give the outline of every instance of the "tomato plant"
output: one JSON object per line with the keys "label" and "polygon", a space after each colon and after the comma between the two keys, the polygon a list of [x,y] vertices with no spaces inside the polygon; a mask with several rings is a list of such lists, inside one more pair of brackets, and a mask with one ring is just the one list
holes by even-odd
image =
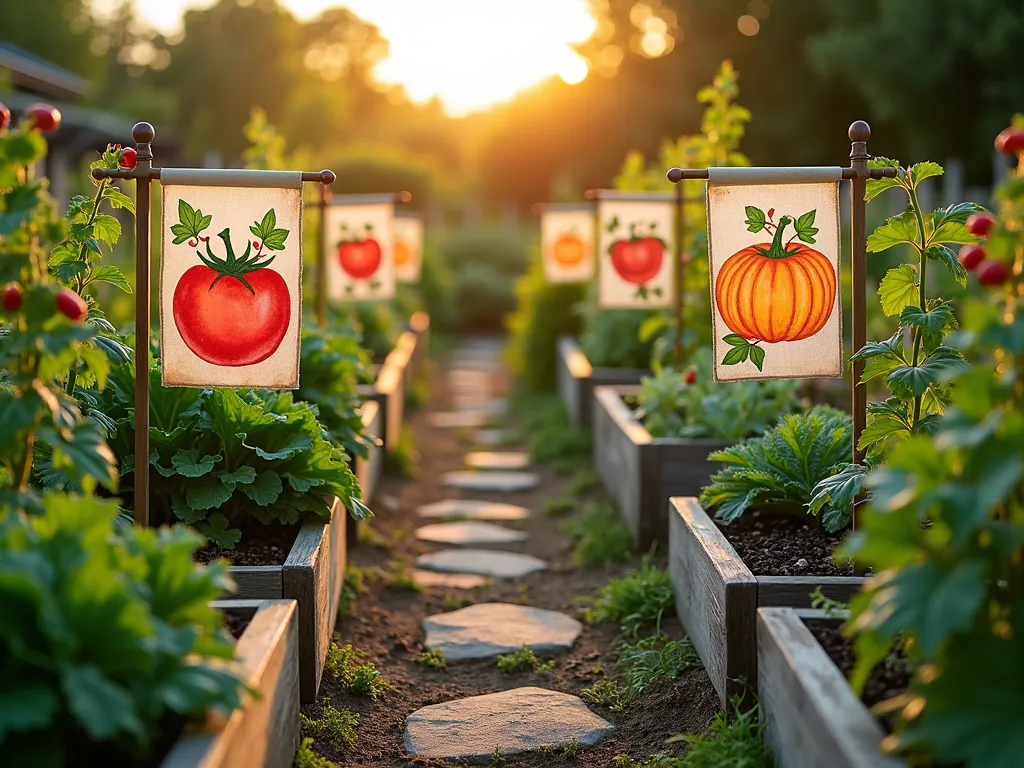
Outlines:
{"label": "tomato plant", "polygon": [[290,325],[291,299],[287,285],[279,273],[268,268],[276,256],[265,253],[283,250],[290,231],[276,227],[276,212],[272,209],[250,227],[250,231],[257,239],[247,243],[244,254],[236,255],[227,227],[217,234],[225,249],[225,257],[216,256],[211,247],[209,238],[201,234],[212,224],[212,217],[197,210],[184,200],[179,200],[179,222],[171,226],[175,244],[204,245],[206,253],[195,250],[202,264],[188,268],[175,286],[172,303],[175,326],[187,347],[202,360],[218,366],[233,367],[252,365],[266,360],[278,349]]}
{"label": "tomato plant", "polygon": [[858,687],[899,636],[917,666],[909,690],[886,707],[902,716],[886,747],[926,754],[937,762],[983,768],[1008,768],[1019,765],[1024,746],[1021,714],[1024,710],[1024,387],[1024,176],[1019,165],[1017,175],[998,189],[999,217],[985,244],[986,259],[1003,267],[1009,279],[963,304],[961,331],[949,340],[973,360],[941,372],[953,384],[948,407],[931,417],[928,432],[918,429],[892,449],[866,482],[873,496],[843,552],[876,573],[852,603],[848,630],[854,634],[857,663],[852,681]]}

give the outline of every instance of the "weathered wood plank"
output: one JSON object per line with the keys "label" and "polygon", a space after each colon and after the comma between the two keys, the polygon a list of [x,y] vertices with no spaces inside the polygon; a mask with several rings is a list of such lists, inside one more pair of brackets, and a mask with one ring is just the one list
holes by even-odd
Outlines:
{"label": "weathered wood plank", "polygon": [[225,597],[241,599],[279,599],[283,597],[282,574],[280,566],[230,566],[229,573],[236,585],[236,591]]}
{"label": "weathered wood plank", "polygon": [[766,743],[773,751],[779,768],[898,768],[903,762],[883,754],[879,745],[884,733],[855,694],[841,673],[792,608],[758,608],[757,634],[758,648],[758,685],[761,715],[766,724]]}
{"label": "weathered wood plank", "polygon": [[219,601],[213,605],[232,611],[233,603],[240,603],[236,610],[254,615],[237,643],[237,651],[247,684],[258,692],[258,698],[249,697],[226,720],[211,715],[203,726],[182,736],[161,764],[161,768],[289,768],[292,764],[299,740],[299,691],[297,605],[292,600],[270,600],[266,601]]}
{"label": "weathered wood plank", "polygon": [[569,415],[572,426],[579,429],[590,429],[592,425],[593,391],[595,387],[625,384],[638,384],[642,377],[651,374],[648,370],[633,369],[593,368],[577,342],[570,337],[561,337],[558,342],[558,389]]}
{"label": "weathered wood plank", "polygon": [[640,510],[640,500],[645,482],[643,470],[644,454],[650,436],[638,433],[629,421],[622,418],[618,408],[625,408],[616,389],[611,387],[596,387],[594,391],[595,405],[593,412],[593,461],[596,472],[608,494],[616,502],[622,518],[629,528],[635,542],[639,541],[643,536]]}
{"label": "weathered wood plank", "polygon": [[[723,704],[742,687],[742,679],[753,683],[756,662],[753,638],[755,627],[757,600],[757,582],[739,558],[735,551],[694,498],[672,498],[669,504],[669,566],[678,617],[695,647]],[[726,641],[742,637],[750,638],[746,643]]]}
{"label": "weathered wood plank", "polygon": [[864,584],[866,578],[857,576],[843,577],[809,576],[757,576],[758,586],[758,605],[765,606],[803,608],[811,606],[810,594],[820,587],[823,595],[831,599],[848,603],[852,597]]}
{"label": "weathered wood plank", "polygon": [[400,336],[398,341],[385,360],[376,377],[375,390],[386,397],[386,413],[384,443],[385,450],[392,451],[397,443],[401,429],[403,416],[405,392],[406,372],[415,342],[415,336],[407,330]]}
{"label": "weathered wood plank", "polygon": [[326,648],[322,641],[325,624],[331,624],[327,634],[329,640],[333,625],[332,617],[328,617],[329,597],[327,593],[330,550],[330,524],[304,525],[283,567],[282,581],[284,597],[296,600],[299,605],[298,619],[300,654],[300,687],[303,703],[314,700],[319,684]]}

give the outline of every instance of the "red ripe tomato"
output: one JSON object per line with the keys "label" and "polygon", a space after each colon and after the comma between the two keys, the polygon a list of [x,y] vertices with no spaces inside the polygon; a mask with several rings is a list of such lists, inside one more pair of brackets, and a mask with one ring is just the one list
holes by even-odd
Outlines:
{"label": "red ripe tomato", "polygon": [[987,235],[996,224],[994,217],[986,213],[978,213],[970,215],[966,221],[966,226],[969,231],[976,236],[983,237]]}
{"label": "red ripe tomato", "polygon": [[338,256],[340,264],[344,272],[355,279],[367,279],[373,276],[380,266],[382,255],[379,243],[372,239],[350,241],[342,243],[338,246]]}
{"label": "red ripe tomato", "polygon": [[697,374],[695,370],[691,370],[686,373],[685,379],[685,383],[691,385],[697,382]]}
{"label": "red ripe tomato", "polygon": [[974,270],[985,257],[985,250],[981,245],[975,244],[970,244],[962,247],[959,252],[959,259],[962,265],[966,270],[970,271]]}
{"label": "red ripe tomato", "polygon": [[187,347],[201,359],[215,365],[229,367],[252,365],[266,360],[278,349],[290,324],[291,312],[288,287],[281,275],[271,269],[258,269],[243,275],[251,290],[236,277],[227,275],[219,278],[218,272],[204,265],[190,267],[182,276],[175,287],[172,304],[175,325]]}
{"label": "red ripe tomato", "polygon": [[125,148],[118,159],[118,165],[123,168],[130,169],[135,168],[137,161],[137,153],[135,149],[131,148]]}
{"label": "red ripe tomato", "polygon": [[7,127],[10,123],[11,114],[9,109],[2,103],[0,103],[0,131]]}
{"label": "red ripe tomato", "polygon": [[989,286],[1001,285],[1008,277],[1008,270],[1004,263],[992,260],[985,260],[978,268],[978,277],[980,285]]}
{"label": "red ripe tomato", "polygon": [[78,322],[85,318],[88,308],[84,300],[75,292],[65,288],[60,290],[55,297],[55,302],[57,309],[69,319],[73,321]]}
{"label": "red ripe tomato", "polygon": [[612,265],[623,280],[636,284],[643,284],[655,277],[661,268],[664,255],[664,246],[659,239],[652,237],[646,237],[635,240],[621,240],[613,243],[611,253]]}
{"label": "red ripe tomato", "polygon": [[5,310],[10,313],[17,311],[21,306],[23,302],[23,294],[19,285],[15,283],[11,283],[4,289],[2,297],[2,302]]}
{"label": "red ripe tomato", "polygon": [[54,130],[60,125],[61,115],[57,109],[47,104],[37,103],[30,106],[26,111],[26,115],[32,119],[35,127],[42,132],[49,132]]}
{"label": "red ripe tomato", "polygon": [[995,147],[999,152],[1007,154],[1017,154],[1024,151],[1024,130],[1010,127],[1004,130],[997,135],[995,142]]}

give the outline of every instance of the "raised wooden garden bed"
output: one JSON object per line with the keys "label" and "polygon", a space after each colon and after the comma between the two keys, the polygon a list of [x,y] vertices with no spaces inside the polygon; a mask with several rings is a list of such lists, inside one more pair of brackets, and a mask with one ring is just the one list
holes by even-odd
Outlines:
{"label": "raised wooden garden bed", "polygon": [[[384,415],[380,403],[376,400],[365,400],[361,408],[361,413],[364,433],[377,440],[378,444],[369,446],[367,458],[356,457],[354,470],[362,491],[362,498],[365,504],[371,505],[383,470],[384,452],[382,440]],[[358,521],[346,514],[346,546],[350,549],[357,544],[358,530]]]}
{"label": "raised wooden garden bed", "polygon": [[669,498],[676,496],[697,496],[717,467],[706,459],[709,453],[729,447],[736,442],[707,439],[656,438],[650,434],[622,398],[639,393],[639,387],[635,385],[599,386],[594,389],[593,426],[593,455],[595,469],[609,495],[614,499],[639,548],[645,551],[657,540],[663,551],[668,539],[668,519],[666,513]]}
{"label": "raised wooden garden bed", "polygon": [[228,600],[212,603],[215,607],[251,620],[237,641],[237,654],[242,666],[246,683],[257,692],[257,696],[246,696],[243,704],[226,719],[212,715],[199,727],[187,730],[178,740],[161,764],[161,768],[291,768],[299,741],[299,647],[298,606],[293,600]]}
{"label": "raised wooden garden bed", "polygon": [[766,722],[765,743],[774,753],[778,768],[899,768],[904,762],[884,754],[879,747],[885,733],[854,692],[843,675],[805,625],[801,614],[791,608],[765,607],[757,610],[757,675],[761,717]]}
{"label": "raised wooden garden bed", "polygon": [[641,378],[650,374],[649,370],[633,369],[593,368],[591,364],[577,342],[570,337],[562,337],[558,343],[558,387],[560,395],[568,411],[572,426],[579,429],[590,429],[592,423],[593,391],[596,386],[627,384],[639,384]]}
{"label": "raised wooden garden bed", "polygon": [[415,334],[410,331],[404,331],[400,336],[398,341],[379,369],[374,386],[375,392],[383,398],[384,416],[383,431],[384,449],[391,453],[395,448],[402,428],[404,405],[410,361],[417,343]]}
{"label": "raised wooden garden bed", "polygon": [[757,683],[757,651],[756,616],[758,607],[810,608],[810,594],[820,587],[826,597],[847,602],[865,581],[859,576],[755,576],[695,498],[671,498],[669,505],[669,567],[678,617],[692,641],[724,706],[729,696]]}
{"label": "raised wooden garden bed", "polygon": [[410,367],[412,379],[420,375],[429,356],[430,317],[424,312],[420,311],[413,314],[409,322],[409,329],[415,336],[415,346],[411,355]]}
{"label": "raised wooden garden bed", "polygon": [[237,586],[234,598],[252,600],[292,599],[298,601],[299,663],[302,702],[314,701],[319,684],[335,624],[346,565],[346,525],[347,511],[338,499],[334,499],[331,523],[308,523],[302,526],[283,565],[232,566],[229,571]]}

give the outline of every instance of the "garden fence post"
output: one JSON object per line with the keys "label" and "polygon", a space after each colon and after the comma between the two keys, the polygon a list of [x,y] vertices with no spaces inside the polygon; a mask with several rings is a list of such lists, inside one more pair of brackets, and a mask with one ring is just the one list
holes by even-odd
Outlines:
{"label": "garden fence post", "polygon": [[686,201],[682,181],[676,184],[676,243],[675,250],[676,272],[676,283],[674,359],[676,368],[681,369],[683,358],[683,324],[684,302],[684,271],[685,263],[684,258],[685,216],[684,205]]}
{"label": "garden fence post", "polygon": [[136,166],[133,170],[136,181],[136,248],[135,387],[135,461],[134,510],[135,520],[144,527],[149,527],[149,468],[150,386],[149,363],[151,324],[150,293],[151,289],[150,260],[151,193],[150,172],[153,162],[152,143],[155,137],[155,129],[149,123],[141,122],[133,126],[132,135],[136,145]]}
{"label": "garden fence post", "polygon": [[315,304],[317,323],[322,329],[327,327],[327,313],[326,290],[327,273],[326,254],[327,247],[326,214],[327,200],[330,190],[328,184],[321,184],[319,190],[318,212],[319,216],[318,251],[316,258],[316,275]]}
{"label": "garden fence post", "polygon": [[[849,126],[848,134],[851,144],[851,208],[852,342],[851,354],[856,354],[866,343],[866,202],[865,198],[866,182],[869,177],[867,143],[871,133],[869,125],[859,119]],[[866,425],[867,405],[866,385],[860,382],[864,367],[864,361],[853,361],[852,373],[853,463],[862,463],[865,454],[858,447],[860,437]]]}

